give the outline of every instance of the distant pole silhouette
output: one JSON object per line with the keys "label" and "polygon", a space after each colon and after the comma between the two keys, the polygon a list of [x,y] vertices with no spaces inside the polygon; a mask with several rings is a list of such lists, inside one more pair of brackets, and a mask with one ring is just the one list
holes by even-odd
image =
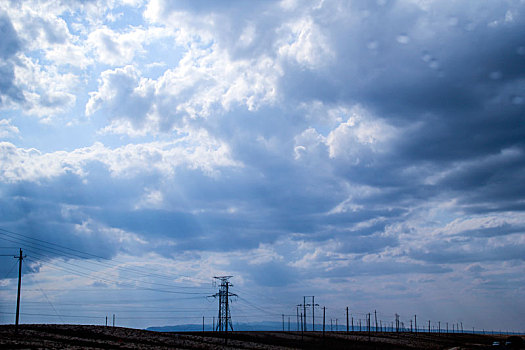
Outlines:
{"label": "distant pole silhouette", "polygon": [[297,331],[298,331],[300,330],[299,325],[299,306],[296,307],[297,315]]}
{"label": "distant pole silhouette", "polygon": [[113,327],[115,327],[115,314],[113,314]]}
{"label": "distant pole silhouette", "polygon": [[305,333],[307,331],[306,316],[306,296],[303,296],[303,310],[304,316],[303,321],[304,325],[304,329]]}
{"label": "distant pole silhouette", "polygon": [[375,331],[376,333],[378,328],[377,317],[377,312],[378,311],[374,310],[375,322]]}
{"label": "distant pole silhouette", "polygon": [[108,318],[106,315],[105,320],[105,325],[107,328],[108,322]]}
{"label": "distant pole silhouette", "polygon": [[367,316],[368,320],[367,319],[368,323],[368,336],[370,342],[370,338],[371,334],[370,335],[371,329],[371,315],[372,314],[368,313],[368,318]]}
{"label": "distant pole silhouette", "polygon": [[349,309],[350,308],[346,307],[346,333],[350,332],[349,331]]}
{"label": "distant pole silhouette", "polygon": [[315,331],[315,306],[320,306],[317,304],[315,304],[315,296],[312,296],[312,331]]}
{"label": "distant pole silhouette", "polygon": [[323,307],[323,337],[325,334],[325,315],[326,307]]}
{"label": "distant pole silhouette", "polygon": [[414,315],[414,321],[415,333],[419,332],[418,331],[417,326],[417,315]]}
{"label": "distant pole silhouette", "polygon": [[282,331],[284,332],[285,331],[285,327],[284,314],[282,314]]}
{"label": "distant pole silhouette", "polygon": [[301,311],[300,315],[301,323],[301,333],[303,336],[304,330],[303,315]]}

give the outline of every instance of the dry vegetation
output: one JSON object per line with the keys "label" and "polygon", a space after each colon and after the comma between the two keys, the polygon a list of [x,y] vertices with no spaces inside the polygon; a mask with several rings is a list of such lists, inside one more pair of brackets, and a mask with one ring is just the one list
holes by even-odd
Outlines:
{"label": "dry vegetation", "polygon": [[492,342],[496,340],[504,340],[507,336],[454,334],[434,334],[386,333],[374,334],[369,338],[366,333],[356,333],[348,335],[343,333],[326,333],[325,337],[319,332],[305,334],[303,338],[300,333],[292,332],[236,332],[229,335],[228,343],[216,333],[209,332],[201,333],[161,333],[127,328],[81,325],[22,325],[18,335],[14,335],[14,326],[2,325],[0,329],[0,348],[15,349],[159,349],[322,349],[477,349],[497,349],[491,346]]}

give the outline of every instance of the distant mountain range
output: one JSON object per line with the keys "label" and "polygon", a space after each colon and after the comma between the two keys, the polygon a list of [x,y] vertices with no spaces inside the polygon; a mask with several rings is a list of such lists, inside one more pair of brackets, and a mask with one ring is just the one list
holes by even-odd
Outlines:
{"label": "distant mountain range", "polygon": [[[276,322],[257,322],[255,323],[234,323],[233,327],[235,331],[282,331],[282,323]],[[154,327],[150,327],[146,329],[150,331],[167,332],[198,331],[202,331],[203,329],[202,324],[181,324],[183,325],[162,326]],[[211,331],[212,329],[211,325],[205,324],[204,331]],[[292,331],[296,330],[296,325],[294,323],[290,325]],[[286,322],[285,326],[285,330],[288,330],[288,325]]]}

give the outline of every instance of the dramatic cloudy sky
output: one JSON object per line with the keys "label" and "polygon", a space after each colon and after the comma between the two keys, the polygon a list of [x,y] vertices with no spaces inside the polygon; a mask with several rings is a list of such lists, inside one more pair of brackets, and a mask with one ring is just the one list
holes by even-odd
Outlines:
{"label": "dramatic cloudy sky", "polygon": [[205,315],[208,324],[216,313],[216,301],[205,298],[218,290],[210,284],[215,275],[231,275],[238,297],[231,309],[236,322],[281,319],[281,314],[294,315],[303,295],[313,295],[331,318],[342,320],[346,306],[357,319],[377,308],[381,319],[390,322],[397,311],[407,326],[412,315],[440,324],[463,322],[465,328],[517,329],[525,325],[525,1],[339,0],[225,1],[113,0],[103,1],[5,1],[0,2],[0,247],[1,261],[0,322],[14,321],[17,269],[13,257],[21,246],[27,256],[24,265],[22,322],[103,323],[106,315],[117,314],[117,324],[136,327],[197,322]]}

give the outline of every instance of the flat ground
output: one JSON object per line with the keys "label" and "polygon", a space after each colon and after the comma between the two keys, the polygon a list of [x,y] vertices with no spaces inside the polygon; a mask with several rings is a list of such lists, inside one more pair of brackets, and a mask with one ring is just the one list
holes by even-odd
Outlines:
{"label": "flat ground", "polygon": [[303,336],[296,332],[238,332],[230,333],[227,342],[216,332],[196,332],[162,333],[128,328],[81,325],[59,325],[39,324],[39,325],[21,325],[18,335],[14,334],[14,325],[0,325],[0,348],[13,349],[149,349],[456,349],[498,349],[491,346],[493,341],[503,341],[507,336],[489,335],[455,334],[372,333],[370,339],[367,333],[327,333],[324,337],[321,332],[307,333]]}

